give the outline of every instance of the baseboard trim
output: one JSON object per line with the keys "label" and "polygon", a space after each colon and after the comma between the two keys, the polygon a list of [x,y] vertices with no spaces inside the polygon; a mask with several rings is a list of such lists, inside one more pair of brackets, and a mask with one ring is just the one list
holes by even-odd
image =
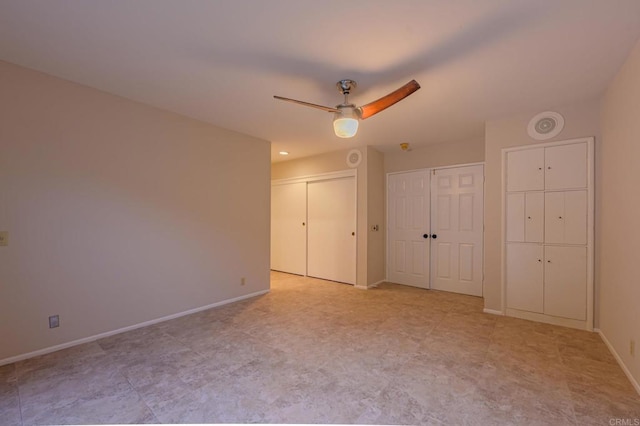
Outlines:
{"label": "baseboard trim", "polygon": [[225,300],[211,304],[144,322],[102,333],[53,346],[0,360],[0,366],[24,360],[38,356],[43,355],[82,344],[91,342],[96,340],[148,326],[173,319],[192,314],[216,307],[255,297],[269,293],[269,289]]}
{"label": "baseboard trim", "polygon": [[381,280],[372,284],[364,285],[354,285],[355,288],[364,290],[374,288],[387,281],[383,279],[384,280]]}
{"label": "baseboard trim", "polygon": [[486,308],[484,308],[483,311],[485,313],[495,315],[504,316],[504,312],[497,310],[490,309]]}
{"label": "baseboard trim", "polygon": [[640,385],[636,379],[633,376],[625,364],[622,359],[612,345],[608,340],[602,331],[598,328],[594,328],[594,331],[598,333],[612,354],[635,389],[639,395],[640,393]]}

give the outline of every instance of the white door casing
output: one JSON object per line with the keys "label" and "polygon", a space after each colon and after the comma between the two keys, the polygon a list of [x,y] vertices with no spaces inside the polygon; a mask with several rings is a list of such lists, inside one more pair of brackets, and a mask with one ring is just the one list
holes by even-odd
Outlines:
{"label": "white door casing", "polygon": [[475,165],[434,170],[431,182],[431,288],[441,290],[478,296],[482,296],[483,274],[482,258],[483,234],[483,194],[484,174],[482,165]]}
{"label": "white door casing", "polygon": [[419,171],[388,175],[388,257],[387,261],[389,281],[396,283],[425,288],[429,288],[429,273],[430,239],[423,236],[430,234],[429,226],[430,222],[429,178],[427,169]]}
{"label": "white door casing", "polygon": [[356,284],[356,184],[354,176],[334,179],[308,182],[307,187],[307,206],[308,232],[307,246],[308,250],[307,275],[319,278],[352,284]]}
{"label": "white door casing", "polygon": [[275,185],[271,186],[271,269],[279,271],[301,275],[306,275],[307,250],[306,219],[307,201],[307,182],[300,182]]}

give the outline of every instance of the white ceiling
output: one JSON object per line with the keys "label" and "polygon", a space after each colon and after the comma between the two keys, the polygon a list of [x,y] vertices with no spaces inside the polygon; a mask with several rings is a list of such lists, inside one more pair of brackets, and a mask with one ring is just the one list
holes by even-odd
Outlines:
{"label": "white ceiling", "polygon": [[[357,146],[372,145],[383,151],[398,149],[399,142],[410,142],[414,148],[427,144],[483,137],[484,121],[527,111],[539,111],[601,95],[640,36],[640,0],[631,0],[259,0],[138,0],[122,1],[48,0],[0,0],[0,59],[15,63],[270,141],[273,161],[284,160],[276,152],[287,149],[293,158]],[[275,94],[333,107],[343,100],[334,83],[343,78],[355,79],[359,86],[350,99],[358,105],[370,102],[415,78],[423,88],[398,104],[361,123],[359,134],[353,139],[339,139],[333,134],[330,113],[272,99]]]}

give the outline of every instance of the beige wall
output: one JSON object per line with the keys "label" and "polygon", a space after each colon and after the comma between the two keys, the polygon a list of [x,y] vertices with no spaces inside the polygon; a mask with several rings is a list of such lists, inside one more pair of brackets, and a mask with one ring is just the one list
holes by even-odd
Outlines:
{"label": "beige wall", "polygon": [[444,166],[462,164],[475,163],[484,161],[485,150],[484,139],[480,138],[462,141],[441,143],[418,148],[405,152],[398,149],[392,153],[385,154],[385,171],[386,173]]}
{"label": "beige wall", "polygon": [[[485,275],[484,288],[485,308],[498,311],[502,311],[501,258],[501,243],[503,239],[501,222],[502,210],[502,184],[501,153],[503,148],[541,143],[527,136],[527,124],[533,116],[542,111],[531,111],[530,113],[522,114],[509,118],[486,122],[485,127],[485,227],[484,271]],[[551,109],[562,114],[565,120],[565,128],[558,136],[545,142],[559,141],[581,137],[595,136],[596,152],[597,157],[599,143],[599,101],[595,100]],[[596,223],[596,230],[595,234],[596,242],[595,250],[598,254],[598,227]],[[596,162],[596,181],[598,177],[598,166]],[[598,187],[596,183],[596,200],[598,197]],[[599,211],[596,206],[596,218]],[[597,319],[597,304],[595,315]]]}
{"label": "beige wall", "polygon": [[[269,143],[3,62],[0,65],[0,230],[9,232],[9,246],[0,248],[0,361],[49,347],[269,289],[269,196],[270,150]],[[59,313],[61,327],[48,330],[47,317]],[[246,286],[240,286],[240,277],[246,277]]]}
{"label": "beige wall", "polygon": [[[640,225],[638,221],[638,211],[640,207],[640,193],[637,186],[640,181],[640,169],[638,165],[640,158],[640,41],[606,92],[602,108],[601,185],[600,222],[601,226],[599,266],[600,296],[600,329],[622,360],[638,384],[640,380],[640,281],[637,267],[640,253]],[[636,354],[633,358],[629,352],[629,343],[632,338],[636,343]]]}
{"label": "beige wall", "polygon": [[[386,276],[385,242],[386,228],[385,182],[384,163],[384,155],[372,147],[367,147],[368,168],[367,181],[368,179],[367,198],[367,204],[368,226],[367,231],[368,235],[367,278],[367,284],[371,285],[379,282],[385,280]],[[371,227],[377,225],[379,231],[373,231]]]}

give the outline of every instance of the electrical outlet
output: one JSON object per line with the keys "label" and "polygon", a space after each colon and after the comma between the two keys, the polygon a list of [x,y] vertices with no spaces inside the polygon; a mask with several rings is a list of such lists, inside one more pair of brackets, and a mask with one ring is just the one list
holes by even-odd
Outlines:
{"label": "electrical outlet", "polygon": [[629,345],[629,352],[632,357],[636,356],[635,355],[635,340],[630,340]]}
{"label": "electrical outlet", "polygon": [[55,328],[59,327],[59,315],[54,315],[49,317],[49,328]]}
{"label": "electrical outlet", "polygon": [[0,246],[8,246],[8,232],[6,231],[0,231]]}
{"label": "electrical outlet", "polygon": [[240,281],[240,285],[243,286],[245,285],[245,277],[242,277]]}

